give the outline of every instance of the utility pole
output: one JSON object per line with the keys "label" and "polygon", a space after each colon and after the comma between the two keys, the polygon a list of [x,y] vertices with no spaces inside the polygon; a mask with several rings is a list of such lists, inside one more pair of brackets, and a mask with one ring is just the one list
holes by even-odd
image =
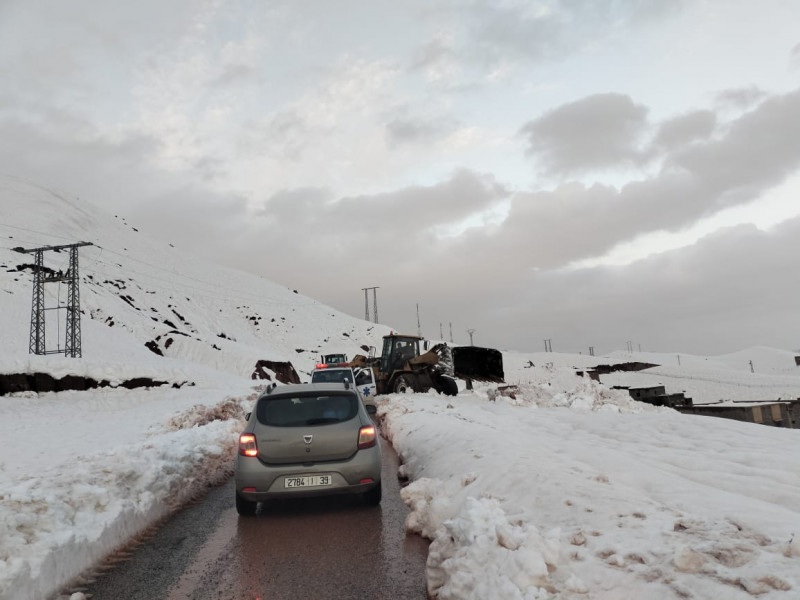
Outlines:
{"label": "utility pole", "polygon": [[594,348],[595,347],[591,346],[589,348],[589,354],[590,356],[594,356]]}
{"label": "utility pole", "polygon": [[546,339],[544,340],[545,348],[545,352],[552,352],[552,340],[550,339]]}
{"label": "utility pole", "polygon": [[[46,350],[45,327],[45,311],[52,309],[58,310],[66,308],[65,344],[63,352],[68,357],[82,357],[81,338],[78,247],[94,245],[88,241],[79,243],[28,249],[17,248],[18,253],[35,254],[35,262],[30,330],[29,353],[39,355],[62,353],[60,349]],[[49,308],[44,306],[44,283],[66,282],[68,286],[67,303],[66,307],[58,306]],[[69,267],[66,273],[50,271],[45,273],[42,254],[46,251],[59,251],[63,249],[70,249]]]}
{"label": "utility pole", "polygon": [[453,343],[453,339],[452,322],[449,322],[449,340],[451,344]]}
{"label": "utility pole", "polygon": [[443,336],[442,324],[440,321],[440,334],[439,339],[443,340],[444,339]]}
{"label": "utility pole", "polygon": [[378,324],[377,292],[378,286],[362,288],[365,294],[365,320],[369,322],[369,309],[368,290],[372,290],[373,292],[374,323]]}
{"label": "utility pole", "polygon": [[418,329],[417,332],[419,337],[422,337],[420,321],[419,312],[419,305],[417,302],[416,306],[417,324]]}
{"label": "utility pole", "polygon": [[470,340],[470,346],[474,346],[473,339],[473,335],[476,330],[474,329],[468,329],[467,332],[469,336]]}

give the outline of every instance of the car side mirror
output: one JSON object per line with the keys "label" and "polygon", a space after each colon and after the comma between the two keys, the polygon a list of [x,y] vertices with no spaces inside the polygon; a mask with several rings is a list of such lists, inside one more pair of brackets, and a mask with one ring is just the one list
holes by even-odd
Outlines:
{"label": "car side mirror", "polygon": [[366,409],[368,413],[368,414],[373,415],[377,413],[377,407],[373,405],[366,405]]}

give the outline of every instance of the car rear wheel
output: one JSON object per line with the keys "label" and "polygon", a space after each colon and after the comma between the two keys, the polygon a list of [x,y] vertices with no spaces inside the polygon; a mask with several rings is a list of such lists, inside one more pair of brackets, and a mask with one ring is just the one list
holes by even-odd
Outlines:
{"label": "car rear wheel", "polygon": [[257,502],[247,500],[243,498],[236,492],[236,508],[239,515],[244,516],[251,516],[255,514],[257,507]]}
{"label": "car rear wheel", "polygon": [[378,485],[370,490],[364,494],[364,499],[366,504],[374,506],[380,504],[382,497],[382,487],[381,482],[378,482]]}
{"label": "car rear wheel", "polygon": [[413,392],[414,390],[409,378],[404,375],[400,375],[396,380],[394,386],[394,393],[404,393]]}

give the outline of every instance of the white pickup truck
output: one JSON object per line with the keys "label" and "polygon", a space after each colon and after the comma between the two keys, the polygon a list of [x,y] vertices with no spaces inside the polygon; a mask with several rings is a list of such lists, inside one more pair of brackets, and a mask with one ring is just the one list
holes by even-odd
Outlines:
{"label": "white pickup truck", "polygon": [[376,411],[375,396],[376,386],[371,368],[365,368],[345,366],[319,364],[311,374],[311,383],[321,383],[342,382],[347,380],[356,387],[368,411],[372,414]]}

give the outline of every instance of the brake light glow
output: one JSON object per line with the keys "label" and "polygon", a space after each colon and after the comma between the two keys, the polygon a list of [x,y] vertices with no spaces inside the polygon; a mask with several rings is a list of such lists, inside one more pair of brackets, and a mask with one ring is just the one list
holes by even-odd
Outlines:
{"label": "brake light glow", "polygon": [[243,456],[254,457],[258,455],[258,450],[255,436],[252,434],[241,434],[239,440],[239,454]]}
{"label": "brake light glow", "polygon": [[328,364],[324,363],[318,363],[320,364],[316,364],[315,368],[319,369],[323,369],[328,367]]}
{"label": "brake light glow", "polygon": [[370,478],[364,478],[366,479],[361,479],[359,483],[362,484],[374,483],[374,479]]}
{"label": "brake light glow", "polygon": [[365,449],[376,445],[377,438],[376,433],[376,426],[364,426],[359,429],[358,444],[358,449]]}

